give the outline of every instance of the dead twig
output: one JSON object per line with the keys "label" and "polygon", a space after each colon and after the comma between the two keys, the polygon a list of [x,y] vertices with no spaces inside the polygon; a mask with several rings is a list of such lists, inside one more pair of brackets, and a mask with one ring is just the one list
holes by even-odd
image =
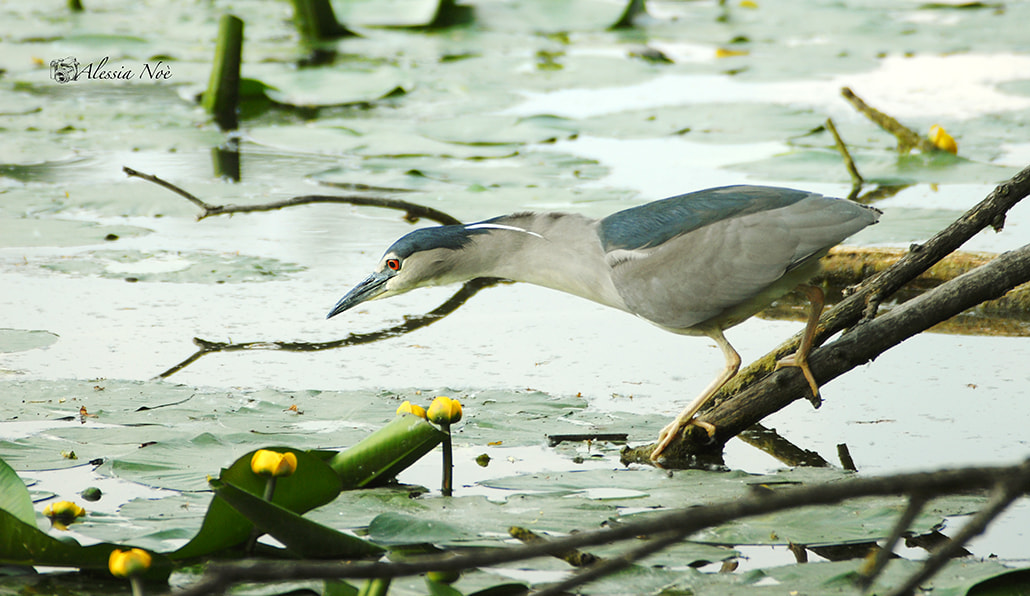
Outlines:
{"label": "dead twig", "polygon": [[[431,312],[421,316],[406,318],[405,322],[390,328],[368,333],[354,333],[342,339],[326,342],[286,342],[282,341],[218,342],[195,337],[192,342],[200,348],[188,357],[159,374],[156,378],[166,378],[180,371],[207,354],[251,350],[277,350],[303,352],[319,351],[372,342],[405,334],[433,323],[450,314],[482,289],[495,285],[503,281],[495,278],[479,278],[465,283],[452,297]],[[414,222],[423,217],[445,225],[461,225],[461,221],[441,211],[411,202],[379,197],[355,196],[309,195],[258,205],[212,205],[178,186],[151,174],[143,173],[123,165],[123,170],[129,177],[137,177],[163,187],[185,198],[202,210],[198,220],[217,215],[269,211],[300,205],[316,203],[342,203],[360,206],[373,206],[404,211],[406,220]]]}
{"label": "dead twig", "polygon": [[877,549],[871,565],[861,573],[856,583],[865,591],[869,589],[885,568],[893,554],[894,549],[906,531],[915,520],[926,504],[928,500],[924,494],[914,494],[910,496],[905,510],[895,523],[890,536],[886,540],[882,547]]}
{"label": "dead twig", "polygon": [[952,558],[964,551],[963,545],[973,538],[979,535],[1018,498],[1027,492],[1026,484],[1030,479],[1030,470],[1020,470],[1014,477],[1000,480],[992,492],[989,503],[961,527],[954,537],[925,561],[922,567],[900,586],[891,591],[887,596],[910,596],[928,579],[934,575]]}
{"label": "dead twig", "polygon": [[[390,562],[332,561],[287,561],[247,560],[234,562],[210,563],[201,577],[188,588],[170,593],[170,596],[196,596],[222,593],[233,584],[246,581],[255,582],[282,581],[305,579],[390,578],[414,575],[431,571],[459,571],[545,556],[573,549],[635,539],[642,535],[653,535],[652,541],[608,561],[635,561],[705,528],[717,526],[735,520],[813,505],[832,505],[851,499],[876,496],[929,495],[939,496],[1004,486],[981,513],[975,516],[965,540],[998,516],[1011,501],[1010,495],[1030,493],[1030,460],[1015,466],[988,467],[983,466],[855,479],[781,490],[712,505],[692,507],[654,515],[640,521],[615,525],[601,530],[581,532],[549,541],[508,548],[491,548],[413,558]],[[603,575],[592,573],[581,577],[577,585]],[[926,568],[927,578],[937,570]],[[961,548],[960,536],[956,536],[955,543]]]}
{"label": "dead twig", "polygon": [[843,87],[840,94],[857,110],[883,129],[896,137],[898,144],[898,152],[904,154],[910,152],[913,148],[917,148],[924,153],[930,153],[938,150],[936,146],[927,138],[906,127],[894,118],[870,106],[847,87]]}
{"label": "dead twig", "polygon": [[829,131],[834,139],[836,148],[841,155],[852,182],[852,188],[848,197],[849,200],[855,200],[858,196],[864,183],[864,180],[858,171],[857,167],[846,145],[837,130],[832,120],[828,118],[825,124],[826,129]]}
{"label": "dead twig", "polygon": [[364,333],[353,333],[342,339],[325,342],[295,342],[273,341],[233,342],[219,342],[196,338],[192,340],[199,348],[195,353],[160,374],[155,378],[166,378],[178,372],[207,354],[222,352],[232,352],[252,350],[262,350],[304,352],[313,352],[369,343],[406,334],[427,326],[451,314],[481,290],[498,284],[504,281],[496,278],[477,278],[466,283],[450,298],[435,309],[421,316],[407,317],[403,323],[381,330]]}
{"label": "dead twig", "polygon": [[446,213],[433,208],[402,200],[356,195],[339,196],[335,195],[303,195],[284,200],[254,205],[211,205],[185,190],[156,176],[140,172],[128,167],[123,167],[123,171],[130,177],[137,177],[159,185],[185,198],[202,210],[201,214],[197,216],[198,221],[212,216],[241,213],[264,212],[302,205],[320,203],[340,203],[361,206],[373,206],[404,211],[406,221],[415,222],[424,217],[444,225],[460,225],[461,221]]}

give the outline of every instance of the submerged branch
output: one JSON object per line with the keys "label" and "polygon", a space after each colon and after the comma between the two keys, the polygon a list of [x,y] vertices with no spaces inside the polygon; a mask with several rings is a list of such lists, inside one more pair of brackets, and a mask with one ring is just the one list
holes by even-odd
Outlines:
{"label": "submerged branch", "polygon": [[[619,524],[600,530],[582,532],[549,541],[508,548],[491,548],[406,559],[394,562],[333,561],[284,561],[250,560],[226,563],[211,563],[199,580],[183,590],[172,592],[173,596],[189,596],[220,593],[236,583],[247,581],[280,581],[306,579],[389,578],[414,575],[431,571],[458,571],[552,555],[573,549],[631,540],[648,535],[659,541],[629,550],[629,558],[653,552],[701,530],[735,520],[813,505],[831,505],[855,498],[879,496],[945,495],[992,488],[1004,483],[1004,496],[1030,493],[1030,461],[1015,466],[991,467],[979,466],[938,471],[853,479],[811,486],[783,489],[712,505],[698,506],[655,514],[643,520]],[[996,498],[985,508],[983,518],[994,519],[1004,508],[1004,499]],[[979,513],[974,520],[981,526]]]}
{"label": "submerged branch", "polygon": [[381,330],[363,333],[353,333],[342,339],[323,342],[289,342],[283,341],[219,342],[196,338],[192,341],[199,347],[198,351],[179,363],[158,375],[157,378],[166,378],[180,371],[206,354],[221,352],[233,352],[251,350],[261,350],[307,352],[313,352],[369,343],[406,334],[434,323],[452,313],[481,290],[498,284],[504,281],[496,278],[478,278],[467,282],[450,298],[435,309],[421,316],[407,317],[403,323]]}
{"label": "submerged branch", "polygon": [[[406,318],[405,322],[393,327],[373,332],[352,334],[343,339],[326,342],[287,342],[283,341],[217,342],[194,337],[193,342],[199,349],[187,358],[159,374],[156,378],[166,378],[176,373],[210,353],[252,350],[277,350],[303,352],[319,351],[367,343],[405,334],[428,325],[450,314],[482,289],[504,281],[496,278],[479,278],[467,282],[448,300],[432,311],[424,315]],[[406,201],[379,197],[358,196],[306,195],[280,201],[255,205],[212,205],[178,186],[151,174],[143,173],[123,165],[123,170],[129,177],[137,177],[163,187],[183,197],[201,209],[198,221],[211,216],[238,213],[270,211],[298,205],[318,203],[339,203],[387,208],[404,211],[406,220],[413,222],[424,217],[445,225],[461,225],[461,221],[446,213],[429,207]]]}

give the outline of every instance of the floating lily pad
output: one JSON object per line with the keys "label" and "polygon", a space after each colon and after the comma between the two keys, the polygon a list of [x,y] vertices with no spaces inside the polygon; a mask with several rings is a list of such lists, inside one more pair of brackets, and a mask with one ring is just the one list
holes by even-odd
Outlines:
{"label": "floating lily pad", "polygon": [[441,9],[441,4],[445,4],[448,0],[350,0],[342,1],[338,0],[332,3],[334,12],[341,23],[358,26],[415,27],[425,27],[436,21]]}
{"label": "floating lily pad", "polygon": [[59,336],[51,332],[43,330],[28,330],[20,329],[0,328],[0,353],[10,353],[45,348],[58,341]]}
{"label": "floating lily pad", "polygon": [[362,134],[352,129],[340,127],[301,125],[295,126],[280,125],[278,126],[260,127],[249,129],[247,133],[247,140],[265,146],[307,153],[317,153],[333,155],[340,155],[359,147],[366,142]]}
{"label": "floating lily pad", "polygon": [[582,132],[602,137],[632,138],[651,138],[677,135],[693,140],[721,144],[778,141],[819,126],[826,118],[808,109],[756,102],[747,103],[693,104],[686,106],[668,106],[607,114],[579,120]]}
{"label": "floating lily pad", "polygon": [[430,122],[418,127],[419,133],[431,138],[450,143],[474,145],[493,145],[545,143],[576,136],[579,126],[575,122],[564,118],[543,116],[523,118],[483,115],[479,116],[468,116]]}
{"label": "floating lily pad", "polygon": [[260,65],[243,69],[248,76],[257,79],[269,86],[264,93],[273,101],[287,105],[312,107],[370,103],[397,92],[404,92],[408,85],[400,70],[384,66],[368,70],[349,70],[322,68],[291,69],[269,65]]}
{"label": "floating lily pad", "polygon": [[603,30],[627,23],[636,14],[642,11],[644,3],[637,0],[526,0],[514,2],[505,0],[479,2],[475,3],[476,21],[491,29],[542,32],[553,32]]}
{"label": "floating lily pad", "polygon": [[137,237],[151,234],[151,230],[130,226],[107,226],[88,221],[80,221],[55,219],[21,218],[17,219],[0,217],[0,245],[8,247],[51,246],[68,246],[101,244],[107,241],[113,241],[123,237]]}
{"label": "floating lily pad", "polygon": [[[994,184],[1012,176],[1012,168],[970,161],[941,151],[930,155],[916,154],[899,156],[895,153],[863,153],[853,154],[857,168],[867,182],[883,184],[913,184],[920,183],[943,184]],[[730,168],[760,177],[794,181],[811,179],[821,173],[823,180],[844,183],[850,180],[838,153],[828,149],[822,151],[808,150],[796,151],[753,162],[735,164]]]}
{"label": "floating lily pad", "polygon": [[235,283],[273,280],[305,269],[300,266],[271,259],[235,254],[224,254],[200,252],[188,253],[125,251],[95,251],[78,257],[64,259],[44,264],[44,268],[68,274],[97,276],[114,279],[130,279],[134,281],[161,282],[220,283]]}

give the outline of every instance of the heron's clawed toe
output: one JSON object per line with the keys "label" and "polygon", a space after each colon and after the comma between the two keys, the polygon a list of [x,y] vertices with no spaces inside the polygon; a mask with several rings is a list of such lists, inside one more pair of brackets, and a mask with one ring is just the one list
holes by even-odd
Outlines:
{"label": "heron's clawed toe", "polygon": [[783,358],[777,361],[775,369],[777,370],[784,367],[795,367],[800,368],[811,389],[811,394],[808,398],[814,407],[818,408],[821,404],[821,398],[818,385],[808,364],[807,358],[798,358],[797,353]]}
{"label": "heron's clawed toe", "polygon": [[682,421],[678,418],[661,429],[659,434],[657,443],[649,458],[654,462],[658,461],[664,452],[672,443],[688,426],[693,425],[697,426],[705,430],[711,440],[715,437],[716,427],[710,423],[693,418],[686,421]]}

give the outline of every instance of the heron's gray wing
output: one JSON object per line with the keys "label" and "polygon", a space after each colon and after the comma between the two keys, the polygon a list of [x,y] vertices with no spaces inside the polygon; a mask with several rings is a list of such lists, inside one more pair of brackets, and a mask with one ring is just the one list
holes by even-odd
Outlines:
{"label": "heron's gray wing", "polygon": [[621,249],[640,249],[659,246],[673,238],[722,220],[785,207],[811,197],[822,196],[810,192],[777,187],[738,185],[703,190],[676,196],[631,208],[613,214],[601,220],[600,237],[606,251]]}
{"label": "heron's gray wing", "polygon": [[756,312],[803,280],[786,275],[875,220],[876,211],[853,203],[806,193],[806,197],[785,206],[723,218],[675,236],[659,245],[635,249],[614,248],[606,253],[614,285],[631,311],[668,329],[683,330],[706,323],[729,326]]}

